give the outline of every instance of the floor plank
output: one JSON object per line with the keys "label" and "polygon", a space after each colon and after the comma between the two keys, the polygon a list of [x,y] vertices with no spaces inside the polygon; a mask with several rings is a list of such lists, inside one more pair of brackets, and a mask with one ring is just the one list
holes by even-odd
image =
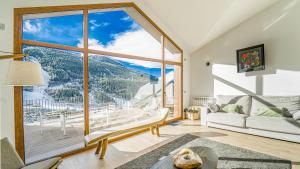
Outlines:
{"label": "floor plank", "polygon": [[109,144],[105,159],[101,160],[94,153],[94,149],[90,150],[65,158],[59,169],[87,169],[85,168],[94,169],[112,169],[160,146],[168,142],[185,133],[196,133],[209,139],[255,151],[271,155],[290,160],[293,162],[293,169],[300,169],[300,144],[282,141],[261,137],[222,130],[213,128],[209,128],[201,126],[199,121],[193,121],[185,120],[173,125],[168,125],[160,128],[161,137],[152,136],[150,132],[146,132],[111,144]]}

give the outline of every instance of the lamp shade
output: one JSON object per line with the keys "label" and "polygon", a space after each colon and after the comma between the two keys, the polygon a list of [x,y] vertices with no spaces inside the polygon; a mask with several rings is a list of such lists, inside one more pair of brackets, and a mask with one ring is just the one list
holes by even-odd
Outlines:
{"label": "lamp shade", "polygon": [[9,72],[8,70],[7,78],[5,84],[11,86],[39,86],[44,85],[44,78],[43,80],[41,65],[38,63],[29,62],[25,61],[12,61],[9,67]]}

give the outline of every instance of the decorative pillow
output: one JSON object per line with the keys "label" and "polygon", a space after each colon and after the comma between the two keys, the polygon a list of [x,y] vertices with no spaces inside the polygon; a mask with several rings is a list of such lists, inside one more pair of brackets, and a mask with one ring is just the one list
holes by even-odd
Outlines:
{"label": "decorative pillow", "polygon": [[237,104],[224,104],[226,105],[222,105],[221,108],[222,111],[228,113],[240,113],[241,111],[241,106]]}
{"label": "decorative pillow", "polygon": [[284,117],[288,117],[292,118],[293,116],[289,111],[288,109],[283,107],[282,110],[282,114]]}
{"label": "decorative pillow", "polygon": [[258,109],[257,115],[260,116],[275,117],[282,117],[282,115],[283,117],[282,110],[270,107],[262,107]]}
{"label": "decorative pillow", "polygon": [[293,114],[293,119],[296,120],[300,120],[300,110],[298,111],[297,112]]}
{"label": "decorative pillow", "polygon": [[220,111],[220,107],[216,104],[214,104],[208,103],[208,109],[211,110],[209,111],[213,113],[218,112]]}

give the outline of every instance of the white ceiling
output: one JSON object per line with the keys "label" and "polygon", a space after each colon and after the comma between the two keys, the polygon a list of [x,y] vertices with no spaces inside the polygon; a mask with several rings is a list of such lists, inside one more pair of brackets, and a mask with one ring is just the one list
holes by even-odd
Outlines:
{"label": "white ceiling", "polygon": [[189,54],[212,40],[223,34],[239,24],[263,10],[277,1],[278,0],[144,0],[138,2],[150,10],[148,11],[154,14],[165,26],[169,32],[176,36],[177,43],[183,47]]}

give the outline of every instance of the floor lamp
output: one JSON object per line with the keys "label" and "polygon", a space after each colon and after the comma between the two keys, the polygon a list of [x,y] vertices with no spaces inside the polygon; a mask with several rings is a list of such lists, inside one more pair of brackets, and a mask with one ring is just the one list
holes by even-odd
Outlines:
{"label": "floor lamp", "polygon": [[[9,68],[6,80],[3,84],[10,86],[39,86],[44,85],[44,80],[42,74],[42,69],[40,64],[38,63],[31,62],[25,61],[19,61],[13,60],[15,61],[10,62]],[[27,55],[21,54],[12,54],[14,55],[10,55],[0,56],[0,60],[7,59],[17,59],[25,57]]]}
{"label": "floor lamp", "polygon": [[[41,65],[38,63],[26,61],[18,60],[12,60],[9,64],[8,72],[6,76],[6,81],[5,79],[4,85],[9,86],[40,86],[44,85],[44,80],[43,78]],[[26,56],[27,55],[22,54],[18,54],[10,53],[13,55],[10,55],[0,56],[0,62],[1,60],[10,59],[20,59]],[[46,168],[45,165],[49,165],[49,161],[45,161],[38,164],[37,164],[36,168]],[[57,163],[58,166],[60,164],[56,162],[59,162],[60,158],[55,159],[51,161]],[[6,52],[0,51],[2,53],[8,53],[10,52]],[[12,161],[13,164],[17,162],[16,161]],[[6,165],[10,165],[11,163],[9,163],[10,161]],[[23,161],[19,162],[23,164]],[[20,160],[20,157],[17,158]],[[2,141],[1,139],[1,143],[2,145]]]}

